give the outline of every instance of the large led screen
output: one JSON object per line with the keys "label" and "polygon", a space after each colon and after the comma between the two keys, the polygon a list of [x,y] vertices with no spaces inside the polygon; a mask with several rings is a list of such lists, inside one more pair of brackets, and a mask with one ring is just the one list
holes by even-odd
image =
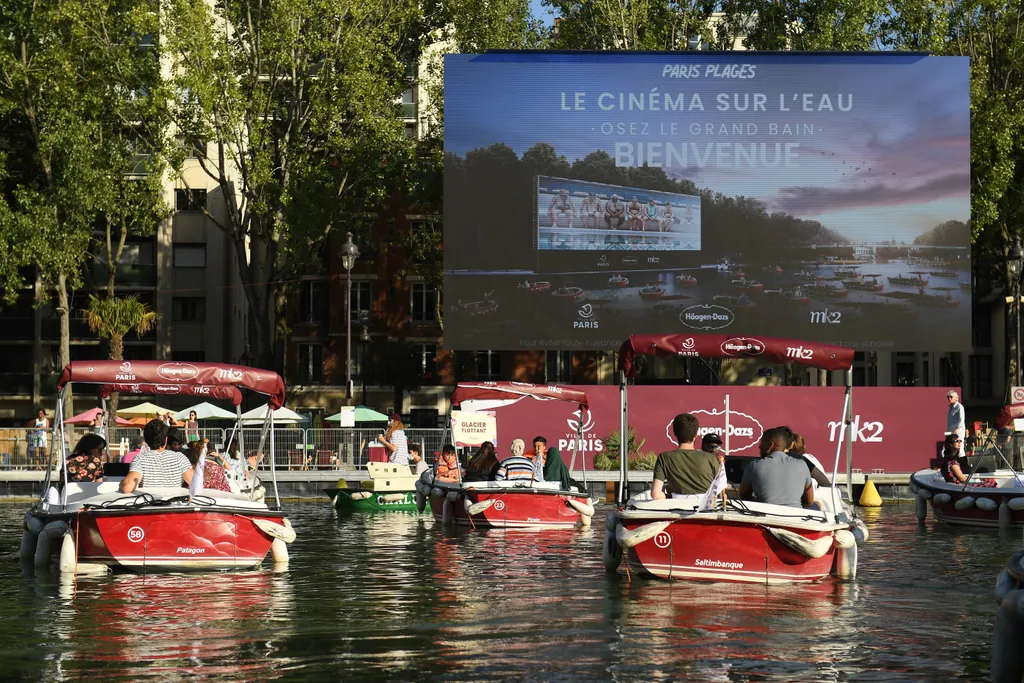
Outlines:
{"label": "large led screen", "polygon": [[589,53],[516,52],[445,56],[445,345],[454,349],[614,349],[630,334],[720,330],[743,336],[779,336],[837,343],[865,350],[969,350],[971,317],[969,126],[969,71],[967,58],[899,54]]}

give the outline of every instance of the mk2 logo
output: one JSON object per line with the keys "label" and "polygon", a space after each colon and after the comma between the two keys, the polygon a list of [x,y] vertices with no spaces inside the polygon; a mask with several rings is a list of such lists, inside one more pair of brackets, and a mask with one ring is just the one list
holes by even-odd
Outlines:
{"label": "mk2 logo", "polygon": [[573,322],[573,329],[598,329],[599,325],[598,321],[594,319],[595,312],[591,303],[585,303],[577,310],[577,320]]}
{"label": "mk2 logo", "polygon": [[786,347],[786,357],[798,360],[811,360],[813,357],[813,350],[802,346],[796,347]]}

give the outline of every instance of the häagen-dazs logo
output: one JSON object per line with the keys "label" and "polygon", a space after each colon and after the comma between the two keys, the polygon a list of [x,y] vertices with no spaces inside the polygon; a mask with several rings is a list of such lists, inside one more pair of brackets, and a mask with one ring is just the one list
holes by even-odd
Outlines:
{"label": "h\u00e4agen-dazs logo", "polygon": [[567,425],[570,431],[566,436],[558,441],[558,448],[562,454],[577,448],[581,453],[589,452],[594,453],[604,451],[604,444],[602,439],[594,437],[592,433],[594,426],[593,414],[588,411],[582,425],[582,437],[577,445],[577,439],[581,430],[581,408],[573,412],[573,417],[567,418]]}
{"label": "h\u00e4agen-dazs logo", "polygon": [[595,312],[591,303],[585,303],[578,309],[577,313],[578,319],[573,324],[573,329],[597,329],[599,325],[597,320],[594,319]]}
{"label": "h\u00e4agen-dazs logo", "polygon": [[182,389],[180,385],[165,385],[161,384],[159,385],[154,385],[155,392],[158,394],[176,394],[180,393]]}
{"label": "h\u00e4agen-dazs logo", "polygon": [[196,366],[185,363],[165,363],[157,368],[157,374],[164,380],[177,382],[195,379],[199,374],[199,370]]}
{"label": "h\u00e4agen-dazs logo", "polygon": [[722,343],[720,348],[724,355],[734,357],[747,357],[759,355],[763,353],[765,349],[765,344],[759,340],[745,337],[735,337],[727,340]]}
{"label": "h\u00e4agen-dazs logo", "polygon": [[131,382],[137,379],[136,375],[132,371],[132,366],[131,362],[126,361],[119,364],[118,372],[115,375],[115,381],[122,381]]}
{"label": "h\u00e4agen-dazs logo", "polygon": [[[756,447],[760,440],[764,430],[762,425],[754,416],[734,410],[729,410],[729,444],[728,453],[734,454],[753,448],[756,455]],[[702,437],[707,434],[712,433],[719,435],[725,441],[725,411],[717,409],[705,410],[689,410],[700,422],[698,436]],[[665,432],[668,439],[674,444],[679,445],[672,430],[672,420],[668,421]]]}
{"label": "h\u00e4agen-dazs logo", "polygon": [[735,317],[732,311],[722,306],[702,304],[686,308],[680,314],[679,319],[685,325],[693,329],[708,330],[723,329],[734,322]]}

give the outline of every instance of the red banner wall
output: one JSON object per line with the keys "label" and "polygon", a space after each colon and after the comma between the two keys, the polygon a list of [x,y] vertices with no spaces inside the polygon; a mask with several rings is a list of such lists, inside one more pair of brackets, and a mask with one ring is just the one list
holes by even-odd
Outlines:
{"label": "red banner wall", "polygon": [[[835,457],[842,418],[844,388],[840,387],[668,386],[634,386],[629,389],[629,421],[646,441],[642,451],[661,452],[675,447],[671,437],[671,421],[677,413],[690,412],[700,420],[702,434],[712,430],[723,435],[725,396],[730,396],[730,454],[758,456],[757,444],[764,430],[784,424],[805,437],[807,447],[830,471]],[[936,456],[945,432],[948,405],[945,388],[858,387],[853,390],[853,468],[868,472],[878,468],[888,473],[913,472],[928,466]],[[496,408],[500,458],[506,457],[508,445],[515,437],[529,441],[538,434],[546,437],[550,447],[558,447],[568,465],[579,417],[578,407],[573,404],[525,398],[511,405]],[[619,390],[617,386],[572,386],[588,393],[591,412],[585,423],[581,449],[591,467],[594,455],[603,450],[606,436],[619,429]],[[840,471],[845,471],[845,459],[840,460]]]}

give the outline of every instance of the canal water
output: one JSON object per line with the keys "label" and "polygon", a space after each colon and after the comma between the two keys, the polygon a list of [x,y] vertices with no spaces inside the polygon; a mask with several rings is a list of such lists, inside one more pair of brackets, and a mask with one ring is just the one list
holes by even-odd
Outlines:
{"label": "canal water", "polygon": [[0,505],[0,551],[7,568],[0,575],[0,678],[7,680],[247,680],[658,681],[986,681],[995,611],[993,580],[1022,540],[1019,532],[955,530],[931,523],[919,529],[909,504],[865,512],[871,537],[861,549],[858,581],[787,587],[672,583],[606,574],[600,561],[605,509],[600,510],[592,528],[574,532],[446,531],[428,518],[398,513],[338,515],[325,502],[288,505],[288,513],[298,534],[289,571],[85,578],[64,585],[52,575],[21,574],[17,558],[24,505]]}

